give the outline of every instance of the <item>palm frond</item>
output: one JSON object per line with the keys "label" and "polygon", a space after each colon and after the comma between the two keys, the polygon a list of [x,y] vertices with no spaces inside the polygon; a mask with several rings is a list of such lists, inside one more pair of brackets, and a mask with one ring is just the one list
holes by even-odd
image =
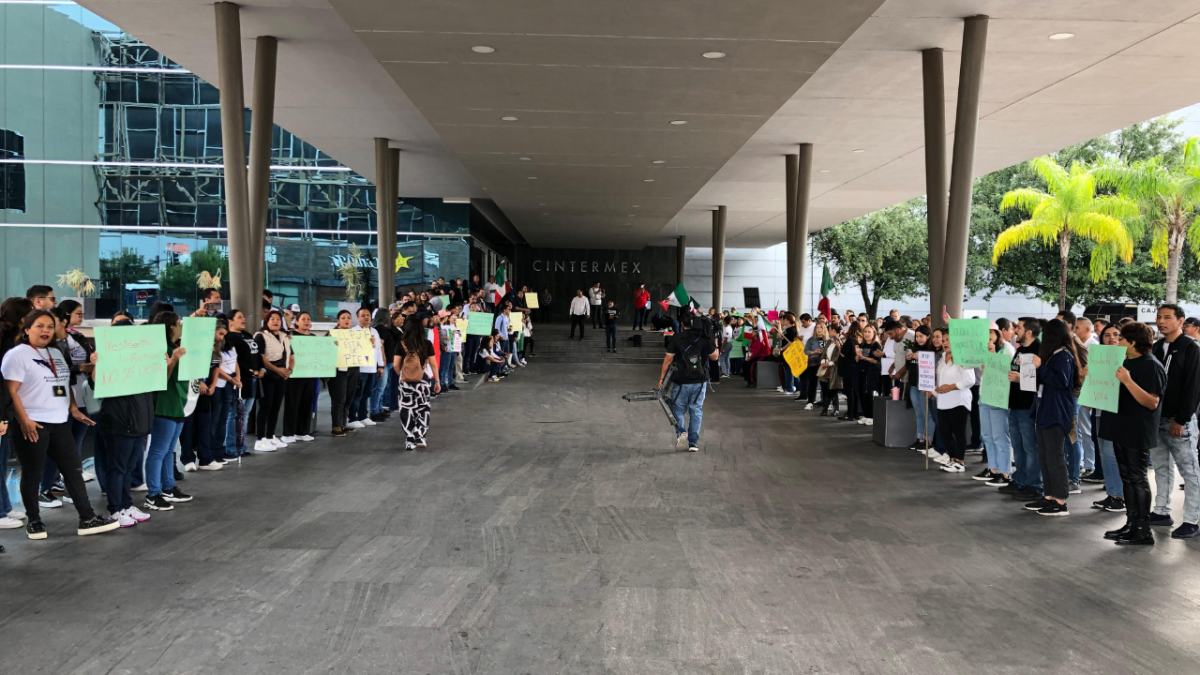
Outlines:
{"label": "palm frond", "polygon": [[1012,249],[1039,238],[1044,245],[1050,245],[1056,241],[1061,230],[1052,223],[1044,220],[1026,220],[1003,231],[998,236],[993,249],[993,264],[997,263],[1002,255]]}
{"label": "palm frond", "polygon": [[95,285],[88,275],[81,268],[72,268],[65,273],[57,276],[57,281],[59,286],[72,288],[75,293],[81,297],[89,297],[95,293]]}
{"label": "palm frond", "polygon": [[1135,200],[1123,195],[1102,195],[1094,199],[1091,210],[1121,220],[1136,218],[1140,213],[1139,205]]}
{"label": "palm frond", "polygon": [[1031,188],[1018,188],[1005,194],[999,207],[1002,213],[1015,208],[1020,208],[1032,216],[1041,205],[1048,201],[1052,201],[1052,197],[1048,194]]}
{"label": "palm frond", "polygon": [[1029,167],[1034,173],[1043,179],[1046,183],[1050,192],[1056,192],[1060,186],[1069,180],[1069,173],[1052,158],[1048,156],[1042,156],[1029,161]]}
{"label": "palm frond", "polygon": [[337,268],[337,272],[346,289],[345,296],[348,303],[359,299],[363,289],[363,280],[360,266],[361,252],[356,244],[349,244],[349,258]]}
{"label": "palm frond", "polygon": [[1154,266],[1166,269],[1168,262],[1168,243],[1169,233],[1166,228],[1162,228],[1156,231],[1151,247],[1151,256]]}
{"label": "palm frond", "polygon": [[1073,235],[1085,238],[1098,243],[1097,248],[1111,246],[1113,250],[1113,255],[1126,262],[1132,261],[1133,243],[1121,221],[1110,215],[1094,212],[1089,212],[1072,215],[1069,226]]}

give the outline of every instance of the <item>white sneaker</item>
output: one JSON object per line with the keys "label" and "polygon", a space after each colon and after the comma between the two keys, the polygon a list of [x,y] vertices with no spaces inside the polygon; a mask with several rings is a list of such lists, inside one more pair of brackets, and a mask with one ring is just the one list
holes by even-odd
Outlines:
{"label": "white sneaker", "polygon": [[778,386],[776,389],[777,392],[783,392],[784,390],[782,386]]}
{"label": "white sneaker", "polygon": [[138,522],[143,522],[150,519],[150,515],[142,511],[135,506],[131,506],[126,512],[133,519]]}
{"label": "white sneaker", "polygon": [[18,519],[10,517],[0,518],[0,529],[16,529],[23,526],[23,522]]}
{"label": "white sneaker", "polygon": [[365,428],[366,425],[363,422],[355,421],[347,423],[346,428],[357,429]]}
{"label": "white sneaker", "polygon": [[809,403],[805,406],[804,410],[809,411],[813,410],[814,408],[814,404],[810,403]]}
{"label": "white sneaker", "polygon": [[684,450],[688,447],[687,442],[687,436],[686,432],[679,434],[677,438],[675,446],[676,450],[680,451]]}
{"label": "white sneaker", "polygon": [[218,461],[214,461],[208,464],[203,464],[198,466],[198,471],[215,471],[220,470],[224,468],[224,464]]}
{"label": "white sneaker", "polygon": [[867,422],[868,418],[863,417],[856,420],[856,423],[860,425],[865,425]]}
{"label": "white sneaker", "polygon": [[185,464],[183,470],[185,472],[193,472],[197,471],[197,464],[194,462],[190,462]]}
{"label": "white sneaker", "polygon": [[95,481],[96,477],[95,473],[89,470],[84,470],[82,473],[82,477],[84,482],[88,482]]}
{"label": "white sneaker", "polygon": [[112,516],[118,523],[121,528],[126,528],[135,526],[137,523],[128,512],[128,510],[124,510],[117,513]]}
{"label": "white sneaker", "polygon": [[278,449],[286,448],[288,444],[279,438],[274,436],[266,440],[271,444]]}
{"label": "white sneaker", "polygon": [[794,396],[795,394],[795,392],[791,392],[783,391],[781,393],[786,396]]}
{"label": "white sneaker", "polygon": [[300,441],[309,442],[313,441],[316,439],[310,435],[305,435],[301,436],[297,436],[296,439]]}
{"label": "white sneaker", "polygon": [[297,442],[297,438],[293,436],[285,436],[277,439],[285,445],[290,444]]}
{"label": "white sneaker", "polygon": [[274,446],[270,442],[268,439],[260,439],[255,442],[253,449],[255,451],[270,451],[274,450]]}
{"label": "white sneaker", "polygon": [[362,425],[367,426],[375,426],[378,424],[372,420],[368,417],[369,418],[364,418],[361,422]]}
{"label": "white sneaker", "polygon": [[947,465],[954,462],[953,461],[948,454],[938,454],[940,455],[933,460],[938,464]]}
{"label": "white sneaker", "polygon": [[864,422],[863,423],[867,426],[873,426],[873,418],[864,418]]}
{"label": "white sneaker", "polygon": [[7,516],[7,517],[22,521],[26,520],[27,516],[24,512],[16,511],[10,511]]}
{"label": "white sneaker", "polygon": [[141,485],[135,486],[131,488],[131,492],[148,492],[148,486],[144,483]]}
{"label": "white sneaker", "polygon": [[941,470],[950,473],[962,473],[966,471],[964,465],[954,461],[950,461],[942,466]]}

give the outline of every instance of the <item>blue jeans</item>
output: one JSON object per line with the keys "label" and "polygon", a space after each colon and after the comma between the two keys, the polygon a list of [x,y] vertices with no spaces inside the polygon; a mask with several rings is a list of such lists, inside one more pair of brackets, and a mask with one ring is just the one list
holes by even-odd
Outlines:
{"label": "blue jeans", "polygon": [[782,385],[785,392],[789,394],[795,394],[795,378],[792,373],[791,368],[785,363],[782,368],[783,372]]}
{"label": "blue jeans", "polygon": [[725,342],[722,346],[718,361],[720,372],[723,376],[727,376],[731,374],[731,365],[730,360],[731,346],[731,342]]}
{"label": "blue jeans", "polygon": [[226,441],[226,453],[230,452],[230,448],[236,448],[231,456],[238,456],[246,453],[245,439],[247,428],[247,421],[256,401],[256,391],[260,382],[252,377],[243,386],[249,388],[249,397],[237,398],[246,393],[245,389],[233,397],[233,422],[230,426]]}
{"label": "blue jeans", "polygon": [[1095,469],[1096,463],[1096,440],[1094,436],[1097,430],[1098,416],[1092,408],[1080,406],[1077,412],[1077,430],[1082,450],[1082,461],[1084,470],[1091,471]]}
{"label": "blue jeans", "polygon": [[388,367],[385,372],[387,379],[387,386],[384,397],[391,412],[399,412],[399,375],[395,372],[394,368]]}
{"label": "blue jeans", "polygon": [[133,476],[135,466],[140,465],[146,446],[146,436],[128,436],[113,434],[106,436],[106,443],[109,454],[109,463],[106,478],[106,493],[109,513],[115,514],[132,506],[131,488],[134,483]]}
{"label": "blue jeans", "polygon": [[236,457],[237,452],[233,437],[235,429],[234,418],[236,411],[236,389],[229,383],[224,387],[217,388],[211,398],[211,440],[209,446],[215,458]]}
{"label": "blue jeans", "polygon": [[1030,488],[1040,493],[1043,487],[1034,422],[1029,410],[1013,409],[1009,415],[1009,436],[1012,447],[1015,469],[1012,476],[1013,481],[1017,486]]}
{"label": "blue jeans", "polygon": [[442,355],[442,362],[439,366],[439,377],[442,389],[445,390],[454,384],[455,361],[459,354],[452,352],[444,352]]}
{"label": "blue jeans", "polygon": [[988,467],[993,473],[1008,474],[1012,471],[1012,444],[1009,437],[1009,410],[980,403],[980,416],[981,434],[987,450]]}
{"label": "blue jeans", "polygon": [[1105,440],[1097,437],[1095,441],[1099,461],[1104,474],[1105,491],[1107,495],[1124,498],[1123,487],[1112,441]]}
{"label": "blue jeans", "polygon": [[145,466],[145,474],[148,496],[158,495],[171,490],[175,487],[174,471],[175,467],[175,458],[174,449],[184,426],[184,422],[156,416],[153,423],[150,443]]}
{"label": "blue jeans", "polygon": [[375,382],[370,398],[369,411],[370,415],[379,415],[382,411],[382,400],[385,389],[387,385],[387,378],[382,376],[376,375]]}
{"label": "blue jeans", "polygon": [[373,391],[377,375],[376,371],[373,370],[369,373],[360,371],[358,386],[352,396],[349,411],[349,422],[358,421],[368,418],[370,393]]}
{"label": "blue jeans", "polygon": [[[1068,472],[1068,482],[1071,484],[1079,483],[1081,474],[1082,452],[1082,447],[1081,443],[1082,435],[1078,433],[1076,435],[1076,442],[1071,442],[1069,432],[1064,442],[1064,451]],[[1075,416],[1078,420],[1080,406],[1077,401],[1075,404]]]}
{"label": "blue jeans", "polygon": [[617,325],[615,324],[605,325],[605,332],[606,348],[612,349],[616,350],[617,338]]}
{"label": "blue jeans", "polygon": [[[677,436],[686,430],[689,447],[697,447],[700,432],[703,413],[703,405],[707,383],[699,383],[697,384],[681,384],[676,386],[672,402],[673,412],[677,419],[675,432]],[[684,427],[684,418],[686,412],[690,417],[687,427]]]}
{"label": "blue jeans", "polygon": [[[11,451],[11,445],[6,435],[0,437],[0,518],[5,517],[8,513],[12,511],[13,506],[9,492],[8,485],[9,472],[8,465],[9,458]],[[10,429],[16,426],[15,424],[10,424]],[[16,431],[20,432],[19,427]]]}
{"label": "blue jeans", "polygon": [[[934,399],[926,399],[923,391],[915,387],[908,387],[908,399],[912,400],[912,412],[917,416],[917,441],[924,441],[926,432],[925,418],[929,417],[929,424],[928,428],[930,444],[934,443],[934,435],[937,430],[937,415],[936,411],[937,405]],[[925,407],[929,407],[929,415],[925,415]]]}

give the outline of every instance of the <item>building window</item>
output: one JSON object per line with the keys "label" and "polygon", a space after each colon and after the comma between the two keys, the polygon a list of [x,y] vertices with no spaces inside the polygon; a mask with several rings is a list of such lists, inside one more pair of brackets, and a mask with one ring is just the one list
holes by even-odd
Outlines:
{"label": "building window", "polygon": [[[0,165],[0,208],[24,213],[26,208],[25,193],[25,165],[18,163],[5,163]],[[24,137],[20,134],[10,130],[0,130],[0,159],[24,159]]]}

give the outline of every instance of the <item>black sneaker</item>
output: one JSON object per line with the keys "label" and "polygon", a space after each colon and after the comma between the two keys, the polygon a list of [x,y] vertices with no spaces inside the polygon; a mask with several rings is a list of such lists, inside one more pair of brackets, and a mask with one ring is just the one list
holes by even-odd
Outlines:
{"label": "black sneaker", "polygon": [[163,493],[162,495],[166,501],[174,503],[190,502],[193,498],[192,496],[185,493],[176,486],[170,490]]}
{"label": "black sneaker", "polygon": [[979,481],[989,481],[992,479],[993,475],[990,469],[984,468],[982,471],[970,477],[974,480]]}
{"label": "black sneaker", "polygon": [[173,510],[174,506],[165,499],[164,495],[158,494],[159,495],[148,496],[145,501],[144,506],[148,509],[158,511],[166,511]]}
{"label": "black sneaker", "polygon": [[1081,476],[1081,481],[1087,483],[1104,483],[1105,481],[1104,476],[1102,471],[1096,470],[1097,471],[1087,472]]}
{"label": "black sneaker", "polygon": [[64,494],[67,492],[64,481],[60,477],[53,485],[48,491],[58,495]]}
{"label": "black sneaker", "polygon": [[28,538],[32,540],[42,540],[47,538],[47,532],[43,523],[39,520],[29,520],[26,525],[26,530]]}
{"label": "black sneaker", "polygon": [[1002,489],[1006,488],[1012,483],[1011,478],[996,473],[985,485],[995,487]]}
{"label": "black sneaker", "polygon": [[451,390],[457,391],[461,389],[460,388],[453,384],[448,387]]}
{"label": "black sneaker", "polygon": [[1029,487],[1025,487],[1020,490],[1012,494],[1013,499],[1024,501],[1036,500],[1043,497],[1043,494]]}
{"label": "black sneaker", "polygon": [[40,508],[49,509],[60,508],[63,504],[62,500],[53,494],[51,490],[38,493],[38,503]]}
{"label": "black sneaker", "polygon": [[1004,487],[999,488],[998,492],[1002,494],[1009,495],[1017,494],[1023,489],[1014,482],[1010,480]]}
{"label": "black sneaker", "polygon": [[1124,499],[1120,497],[1110,497],[1111,503],[1103,508],[1105,510],[1111,512],[1126,512],[1126,504]]}
{"label": "black sneaker", "polygon": [[1151,512],[1149,522],[1150,526],[1163,526],[1168,527],[1174,524],[1173,519],[1168,515],[1163,515]]}
{"label": "black sneaker", "polygon": [[1103,510],[1108,506],[1109,506],[1114,498],[1111,496],[1106,496],[1104,499],[1095,501],[1092,504],[1091,508]]}
{"label": "black sneaker", "polygon": [[1026,510],[1035,511],[1039,511],[1043,508],[1048,506],[1052,503],[1058,503],[1043,497],[1037,499],[1024,504],[1023,507]]}
{"label": "black sneaker", "polygon": [[108,532],[119,528],[120,526],[118,521],[114,519],[100,516],[94,516],[90,519],[85,521],[81,520],[77,531],[77,535],[84,536]]}
{"label": "black sneaker", "polygon": [[346,430],[331,430],[331,436],[335,438],[342,438],[346,437]]}
{"label": "black sneaker", "polygon": [[1175,539],[1187,539],[1195,537],[1200,533],[1200,525],[1186,522],[1182,524],[1171,533],[1171,537]]}
{"label": "black sneaker", "polygon": [[1053,500],[1046,500],[1049,502],[1042,508],[1037,511],[1038,515],[1050,517],[1058,517],[1069,516],[1069,511],[1067,505]]}

